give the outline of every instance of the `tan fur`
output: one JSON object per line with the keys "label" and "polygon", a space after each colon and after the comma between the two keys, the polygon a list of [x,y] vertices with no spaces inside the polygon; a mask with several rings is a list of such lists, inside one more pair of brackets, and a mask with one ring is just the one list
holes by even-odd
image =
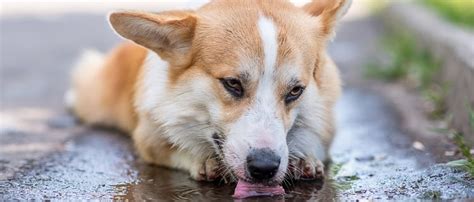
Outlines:
{"label": "tan fur", "polygon": [[73,105],[73,110],[79,118],[88,124],[114,127],[130,133],[135,128],[137,120],[135,110],[133,109],[134,93],[134,89],[137,77],[146,55],[146,49],[131,43],[124,43],[113,51],[97,64],[89,64],[90,66],[77,66],[73,76],[73,88],[76,99]]}
{"label": "tan fur", "polygon": [[[238,119],[253,102],[259,78],[263,73],[263,61],[264,55],[256,23],[261,15],[268,16],[277,26],[278,51],[277,72],[284,75],[293,66],[284,66],[289,62],[298,62],[287,64],[301,67],[299,78],[303,84],[316,83],[323,102],[323,128],[320,135],[324,145],[328,146],[334,134],[333,114],[332,110],[341,92],[341,83],[337,68],[325,51],[325,46],[336,20],[336,13],[344,0],[323,3],[315,1],[300,9],[285,1],[253,0],[230,1],[226,0],[216,0],[196,11],[172,11],[155,14],[140,12],[118,12],[110,15],[110,21],[116,32],[140,45],[125,43],[115,49],[101,61],[91,64],[84,64],[77,67],[73,75],[73,91],[75,99],[72,107],[77,116],[87,124],[111,126],[131,133],[136,147],[141,157],[150,163],[186,170],[196,179],[200,179],[199,173],[202,169],[201,163],[213,155],[206,154],[195,158],[186,151],[171,143],[165,137],[154,135],[161,124],[154,119],[152,112],[139,110],[144,86],[144,67],[147,49],[152,50],[169,63],[166,88],[177,89],[198,78],[207,78],[221,109],[221,124],[229,124]],[[228,77],[238,77],[242,71],[248,72],[250,76],[245,84],[246,94],[242,101],[236,102],[223,88],[218,79]],[[299,101],[287,106],[280,102],[278,109],[288,131],[291,127],[291,110],[298,105]],[[276,97],[282,97],[288,90],[285,81],[280,81]],[[248,61],[248,66],[242,66],[242,61]]]}
{"label": "tan fur", "polygon": [[330,57],[323,51],[320,61],[320,68],[317,67],[315,72],[314,77],[320,87],[320,93],[325,99],[325,108],[328,118],[327,117],[328,122],[326,126],[325,133],[321,134],[325,145],[329,147],[335,133],[334,119],[334,115],[332,110],[342,91],[341,86],[342,85],[339,74],[339,71],[337,67]]}

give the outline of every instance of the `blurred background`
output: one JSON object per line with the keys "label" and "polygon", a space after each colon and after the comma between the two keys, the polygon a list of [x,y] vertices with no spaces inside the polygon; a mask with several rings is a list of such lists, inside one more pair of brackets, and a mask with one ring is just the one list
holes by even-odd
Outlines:
{"label": "blurred background", "polygon": [[[338,27],[336,36],[329,46],[329,52],[339,67],[345,84],[343,97],[337,107],[338,133],[331,151],[333,162],[328,169],[329,177],[323,183],[295,183],[285,186],[287,192],[286,199],[402,199],[409,198],[432,199],[474,198],[474,163],[472,146],[474,142],[474,0],[353,0],[353,5]],[[2,0],[0,7],[0,198],[41,199],[70,199],[79,197],[90,199],[157,199],[170,200],[193,199],[231,199],[232,187],[219,184],[203,184],[189,180],[186,174],[144,164],[135,155],[129,139],[118,132],[81,126],[64,108],[63,95],[69,85],[69,72],[83,50],[95,49],[104,53],[123,41],[111,30],[106,19],[107,13],[114,10],[136,10],[157,11],[173,9],[194,9],[207,2],[186,0],[124,1],[28,1]],[[301,6],[308,2],[295,0],[296,5]]]}

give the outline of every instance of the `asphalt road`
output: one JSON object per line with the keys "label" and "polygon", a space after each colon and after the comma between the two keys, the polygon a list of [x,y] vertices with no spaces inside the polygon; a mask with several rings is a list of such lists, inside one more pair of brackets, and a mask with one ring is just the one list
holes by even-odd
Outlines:
{"label": "asphalt road", "polygon": [[[189,199],[205,201],[209,199],[230,200],[234,185],[195,182],[182,172],[146,165],[135,155],[129,138],[115,131],[88,128],[77,124],[73,117],[65,113],[62,97],[68,85],[71,66],[82,50],[89,48],[105,51],[121,41],[109,28],[103,16],[77,14],[51,18],[5,18],[0,20],[1,35],[0,100],[0,199],[127,199],[136,200],[149,199],[174,200]],[[286,191],[285,200],[312,199],[357,199],[366,198],[393,199],[474,198],[474,183],[468,179],[466,174],[440,163],[445,162],[428,151],[413,148],[414,134],[409,134],[403,129],[400,118],[392,103],[360,82],[362,69],[379,51],[377,43],[382,31],[381,25],[372,17],[343,23],[336,38],[330,47],[330,52],[340,67],[346,83],[344,95],[337,107],[338,132],[331,153],[334,162],[331,171],[332,175],[323,182],[296,182],[285,185]]]}

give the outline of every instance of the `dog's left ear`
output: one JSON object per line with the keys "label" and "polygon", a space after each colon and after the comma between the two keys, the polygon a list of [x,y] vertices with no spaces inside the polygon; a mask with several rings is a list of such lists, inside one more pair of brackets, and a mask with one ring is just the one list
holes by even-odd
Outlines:
{"label": "dog's left ear", "polygon": [[350,7],[352,0],[311,0],[313,1],[303,6],[304,10],[312,15],[320,18],[321,24],[321,34],[326,37],[330,37],[332,35],[336,22],[342,18],[346,14]]}
{"label": "dog's left ear", "polygon": [[190,11],[170,11],[159,13],[135,12],[130,12],[114,12],[109,15],[109,20],[112,27],[119,35],[145,47],[159,54],[161,58],[169,62],[175,66],[185,66],[190,62],[192,42],[197,21],[196,16]]}

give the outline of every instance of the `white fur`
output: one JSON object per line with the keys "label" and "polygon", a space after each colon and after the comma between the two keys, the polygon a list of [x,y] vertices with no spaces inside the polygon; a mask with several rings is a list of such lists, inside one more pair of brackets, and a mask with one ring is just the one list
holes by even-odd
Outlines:
{"label": "white fur", "polygon": [[276,96],[275,69],[278,53],[277,31],[276,27],[272,21],[266,17],[261,16],[258,21],[258,27],[264,52],[264,71],[258,85],[254,104],[245,118],[249,120],[248,124],[253,124],[257,123],[257,127],[261,127],[262,134],[252,134],[252,132],[248,133],[253,135],[262,136],[261,139],[270,139],[274,140],[273,144],[267,145],[258,145],[259,141],[255,142],[257,147],[269,147],[279,152],[285,143],[285,132],[283,126],[283,121],[277,114],[277,103],[280,99]]}
{"label": "white fur", "polygon": [[68,90],[64,96],[64,101],[67,107],[71,109],[74,107],[77,97],[76,93],[75,88],[79,86],[79,82],[84,81],[88,81],[87,77],[88,78],[94,78],[93,75],[97,73],[99,69],[103,67],[104,55],[98,51],[93,49],[86,49],[82,54],[77,61],[73,68],[72,74],[71,75],[73,83],[72,88]]}
{"label": "white fur", "polygon": [[258,21],[258,27],[264,51],[264,62],[265,70],[264,74],[268,76],[263,78],[266,79],[271,79],[272,73],[273,73],[277,58],[278,51],[277,38],[277,32],[276,28],[274,24],[271,20],[266,17],[262,16],[261,15]]}
{"label": "white fur", "polygon": [[157,103],[155,102],[159,99],[166,96],[166,90],[168,78],[168,70],[169,66],[168,62],[163,60],[155,53],[149,50],[147,57],[145,61],[143,78],[143,82],[141,85],[141,89],[143,93],[140,98],[136,99],[141,103],[135,103],[135,105],[139,111],[147,112],[153,111]]}
{"label": "white fur", "polygon": [[312,131],[306,128],[294,128],[288,136],[288,145],[290,152],[292,158],[299,158],[304,159],[308,157],[314,157],[319,160],[326,160],[327,156],[326,151],[327,150],[321,140],[321,138]]}
{"label": "white fur", "polygon": [[[145,72],[140,91],[142,93],[139,98],[136,106],[142,114],[147,114],[146,118],[151,118],[150,122],[155,125],[156,131],[153,131],[153,135],[163,137],[179,149],[192,154],[200,153],[202,158],[208,158],[213,151],[210,138],[216,129],[209,125],[210,121],[210,113],[217,113],[218,109],[214,109],[210,106],[219,106],[215,102],[209,86],[210,83],[205,76],[199,77],[189,82],[180,84],[183,86],[171,87],[168,83],[168,73],[170,67],[168,63],[160,58],[157,54],[149,51],[144,68]],[[206,103],[206,106],[196,106],[196,103]]]}
{"label": "white fur", "polygon": [[77,98],[76,96],[76,92],[74,90],[70,89],[68,90],[67,91],[64,96],[64,100],[67,108],[72,109],[75,104]]}
{"label": "white fur", "polygon": [[324,129],[330,120],[326,120],[325,112],[323,101],[319,95],[319,90],[315,82],[311,81],[307,86],[304,93],[301,98],[301,103],[298,108],[299,113],[293,129],[290,132],[287,139],[290,150],[290,155],[293,157],[297,157],[302,158],[308,156],[316,157],[318,159],[322,161],[326,160],[327,156],[327,150],[320,135],[322,134]]}

